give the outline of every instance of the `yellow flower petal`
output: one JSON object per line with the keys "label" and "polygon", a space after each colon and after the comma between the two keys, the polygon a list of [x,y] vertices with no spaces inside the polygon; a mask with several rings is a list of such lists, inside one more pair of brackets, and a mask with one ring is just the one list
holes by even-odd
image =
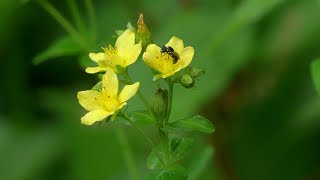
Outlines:
{"label": "yellow flower petal", "polygon": [[107,68],[107,70],[104,76],[103,75],[102,84],[103,84],[102,93],[106,95],[106,96],[110,96],[112,98],[117,97],[118,91],[118,80],[117,75],[111,68]]}
{"label": "yellow flower petal", "polygon": [[131,85],[128,85],[124,86],[123,90],[120,92],[119,97],[119,102],[121,103],[125,102],[133,96],[135,95],[138,90],[140,83],[138,82],[135,83]]}
{"label": "yellow flower petal", "polygon": [[86,72],[90,74],[93,74],[101,71],[105,71],[105,68],[97,67],[89,67],[85,69]]}
{"label": "yellow flower petal", "polygon": [[151,45],[148,45],[146,50],[143,55],[143,58],[144,62],[152,68],[160,72],[162,71],[163,67],[161,61],[157,58],[159,58],[161,54],[160,52],[161,48],[158,46],[154,44],[149,44]]}
{"label": "yellow flower petal", "polygon": [[117,50],[118,54],[122,54],[123,55],[133,47],[135,43],[135,35],[133,31],[128,29],[124,32],[124,33],[119,36],[117,40],[115,45]]}
{"label": "yellow flower petal", "polygon": [[96,110],[92,111],[88,113],[84,116],[81,119],[81,123],[87,125],[91,125],[95,122],[104,120],[104,119],[110,115],[114,114],[114,112],[110,112],[103,110]]}
{"label": "yellow flower petal", "polygon": [[126,54],[125,59],[126,57],[125,67],[134,63],[138,58],[138,56],[139,56],[142,49],[142,46],[140,41],[139,43],[135,45],[131,48],[129,50]]}
{"label": "yellow flower petal", "polygon": [[175,70],[170,72],[166,74],[162,74],[161,78],[162,76],[162,78],[166,78],[171,76],[175,74],[177,72],[181,70],[180,66],[179,68],[175,69]]}
{"label": "yellow flower petal", "polygon": [[183,41],[180,39],[174,36],[173,36],[165,46],[167,47],[170,46],[174,49],[174,51],[178,52],[180,55],[181,50],[182,51],[184,47]]}
{"label": "yellow flower petal", "polygon": [[91,111],[99,109],[101,109],[103,105],[101,104],[99,100],[101,99],[102,94],[100,92],[92,90],[88,90],[86,91],[82,91],[78,92],[77,97],[81,106],[85,108],[86,110]]}
{"label": "yellow flower petal", "polygon": [[104,60],[105,56],[105,53],[90,53],[89,55],[90,59],[96,62],[98,62]]}
{"label": "yellow flower petal", "polygon": [[182,69],[188,66],[191,62],[193,58],[194,54],[194,48],[189,46],[189,47],[184,48],[181,52],[180,55],[180,59],[177,64],[179,66],[181,66],[181,70]]}

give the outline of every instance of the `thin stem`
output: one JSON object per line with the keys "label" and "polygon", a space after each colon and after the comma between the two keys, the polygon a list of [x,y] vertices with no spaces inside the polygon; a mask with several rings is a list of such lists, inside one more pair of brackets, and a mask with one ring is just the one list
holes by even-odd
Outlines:
{"label": "thin stem", "polygon": [[165,122],[166,124],[169,120],[171,112],[172,106],[173,89],[173,87],[174,83],[172,82],[171,78],[168,78],[166,82],[168,83],[169,92],[168,93],[168,109],[166,117],[166,122]]}
{"label": "thin stem", "polygon": [[58,10],[51,4],[46,0],[38,0],[37,2],[39,3],[41,7],[45,9],[63,28],[69,33],[74,40],[78,42],[81,46],[87,50],[89,50],[89,48],[86,42],[82,37],[75,29],[68,20],[64,18]]}
{"label": "thin stem", "polygon": [[69,0],[67,1],[72,15],[72,17],[75,23],[77,28],[78,28],[81,33],[85,32],[85,28],[84,23],[81,17],[79,7],[78,7],[76,2],[74,1],[76,0]]}
{"label": "thin stem", "polygon": [[119,142],[122,150],[123,150],[123,153],[124,159],[127,165],[131,179],[136,180],[140,179],[138,178],[136,166],[134,160],[133,155],[131,150],[127,139],[125,133],[123,129],[124,128],[120,126],[115,129],[115,131],[116,135]]}
{"label": "thin stem", "polygon": [[[154,114],[151,109],[149,102],[147,100],[141,92],[139,89],[137,93],[140,99],[143,103],[147,109],[148,109],[151,114],[151,115],[154,119],[156,118]],[[123,74],[125,79],[128,81],[130,82],[128,83],[133,83],[131,78],[128,73],[128,70],[126,69]]]}
{"label": "thin stem", "polygon": [[145,134],[140,128],[136,126],[134,122],[132,121],[130,117],[129,117],[125,114],[123,114],[123,116],[131,125],[133,127],[143,136],[146,138],[151,145],[154,151],[162,164],[164,165],[164,162],[161,157],[159,153],[156,148],[156,147],[150,138],[146,135]]}
{"label": "thin stem", "polygon": [[92,1],[93,0],[85,0],[85,6],[86,6],[89,17],[91,29],[92,37],[93,42],[95,42],[97,38],[96,32],[97,30],[96,17],[93,4]]}

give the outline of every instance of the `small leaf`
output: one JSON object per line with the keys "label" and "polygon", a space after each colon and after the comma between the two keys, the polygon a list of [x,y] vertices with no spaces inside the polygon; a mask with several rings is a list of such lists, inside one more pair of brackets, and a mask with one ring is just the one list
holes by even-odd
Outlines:
{"label": "small leaf", "polygon": [[311,73],[314,85],[315,85],[316,90],[320,96],[320,58],[319,58],[315,60],[311,63]]}
{"label": "small leaf", "polygon": [[92,90],[101,91],[102,87],[102,81],[99,82],[94,86],[91,88]]}
{"label": "small leaf", "polygon": [[[154,151],[155,150],[152,150],[147,159],[147,168],[151,170],[160,169],[162,168],[162,165],[158,157]],[[160,156],[163,156],[163,152],[159,150],[161,149],[158,147],[157,146],[157,151],[158,151]]]}
{"label": "small leaf", "polygon": [[177,180],[186,179],[187,177],[187,172],[185,168],[183,166],[179,165],[173,165],[175,166],[171,166],[159,172],[156,179],[164,179]]}
{"label": "small leaf", "polygon": [[194,141],[194,139],[185,137],[181,137],[175,136],[170,138],[170,146],[171,158],[173,161],[177,161],[183,158],[188,153],[191,148]]}
{"label": "small leaf", "polygon": [[[184,137],[172,136],[174,137],[169,137],[170,155],[171,163],[173,163],[184,158],[191,148],[194,141],[192,138],[188,138]],[[162,165],[158,157],[154,151],[154,149],[150,154],[147,160],[147,167],[152,170],[159,169],[163,168],[162,167]],[[159,154],[162,158],[164,153],[161,146],[160,145],[156,147]]]}
{"label": "small leaf", "polygon": [[135,111],[131,113],[130,112],[130,116],[133,121],[139,125],[145,125],[154,124],[155,122],[151,116],[149,115],[149,111],[145,110],[137,110],[139,111]]}
{"label": "small leaf", "polygon": [[46,61],[47,60],[54,58],[71,55],[75,55],[83,51],[83,48],[76,42],[70,37],[68,36],[69,37],[64,37],[59,39],[52,44],[51,46],[41,53],[36,56],[33,60],[33,62],[36,66],[37,65]]}
{"label": "small leaf", "polygon": [[197,115],[189,118],[178,120],[168,124],[166,128],[164,129],[171,130],[178,130],[189,131],[207,133],[213,133],[215,129],[214,128],[213,124],[207,119],[202,116],[198,115]]}

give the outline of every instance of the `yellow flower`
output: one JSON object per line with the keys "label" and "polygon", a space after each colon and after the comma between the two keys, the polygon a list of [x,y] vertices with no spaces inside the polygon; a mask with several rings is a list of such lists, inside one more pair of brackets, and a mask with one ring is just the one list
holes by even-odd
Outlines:
{"label": "yellow flower", "polygon": [[174,57],[167,53],[161,53],[161,48],[158,46],[154,44],[150,44],[147,48],[143,55],[143,59],[145,62],[147,64],[152,68],[156,70],[160,73],[154,76],[153,80],[155,80],[162,77],[162,78],[166,78],[173,75],[177,72],[184,68],[185,68],[191,63],[194,53],[194,49],[190,46],[186,47],[185,48],[182,40],[174,36],[170,40],[165,46],[167,47],[171,46],[176,54],[176,60]]}
{"label": "yellow flower", "polygon": [[142,48],[141,43],[135,44],[135,34],[132,30],[128,29],[123,33],[123,34],[119,36],[115,44],[115,48],[110,45],[107,47],[103,48],[104,52],[96,53],[90,53],[89,56],[92,60],[98,63],[98,67],[90,67],[86,68],[86,72],[91,74],[96,73],[102,71],[106,71],[107,66],[108,67],[112,68],[116,73],[117,71],[116,66],[118,65],[124,68],[134,63],[137,59],[140,53]]}
{"label": "yellow flower", "polygon": [[82,91],[78,92],[77,96],[80,104],[84,108],[89,111],[86,115],[81,118],[81,123],[87,125],[91,125],[95,122],[104,120],[107,117],[115,113],[121,109],[121,108],[127,104],[126,101],[136,94],[139,87],[139,82],[129,85],[124,86],[123,90],[118,94],[118,88],[119,84],[118,79],[116,73],[112,69],[108,68],[106,73],[103,77],[102,82],[102,88],[101,92],[93,90]]}

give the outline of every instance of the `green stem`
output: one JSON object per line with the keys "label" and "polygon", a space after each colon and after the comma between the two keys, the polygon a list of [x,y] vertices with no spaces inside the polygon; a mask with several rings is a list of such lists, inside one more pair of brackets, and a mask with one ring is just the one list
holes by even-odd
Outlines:
{"label": "green stem", "polygon": [[72,17],[75,23],[77,28],[78,28],[80,32],[84,33],[85,32],[85,28],[84,23],[82,19],[80,14],[79,7],[78,7],[76,2],[74,1],[76,0],[67,0],[68,5],[70,9]]}
{"label": "green stem", "polygon": [[121,147],[122,151],[123,151],[124,159],[127,165],[131,179],[136,180],[140,179],[138,178],[136,166],[134,160],[133,155],[130,148],[129,144],[124,131],[122,127],[120,126],[115,129],[115,131],[116,135]]}
{"label": "green stem", "polygon": [[85,6],[86,6],[89,17],[91,29],[93,43],[94,42],[97,40],[97,33],[96,35],[97,30],[96,17],[93,4],[92,1],[93,0],[85,0]]}
{"label": "green stem", "polygon": [[[154,120],[156,120],[156,118],[152,110],[151,111],[151,107],[149,103],[145,97],[141,92],[139,89],[137,93],[140,99],[143,103],[145,106],[149,111]],[[128,73],[128,70],[126,69],[123,74],[125,79],[130,83],[133,83],[131,78]]]}
{"label": "green stem", "polygon": [[74,40],[78,42],[84,49],[88,50],[90,49],[88,45],[85,40],[82,37],[75,29],[68,20],[66,20],[56,8],[46,0],[37,0],[37,1],[40,5],[43,8],[61,25],[71,36]]}
{"label": "green stem", "polygon": [[150,138],[146,135],[145,134],[140,128],[135,125],[135,124],[127,114],[123,114],[123,116],[131,125],[133,127],[143,136],[146,138],[151,145],[155,153],[159,159],[162,164],[164,165],[164,162],[161,157],[160,154],[156,148],[156,147]]}
{"label": "green stem", "polygon": [[168,89],[169,87],[168,96],[168,109],[165,122],[166,124],[169,120],[172,108],[172,103],[173,91],[173,87],[174,83],[172,82],[171,78],[168,78],[166,82],[168,83]]}

